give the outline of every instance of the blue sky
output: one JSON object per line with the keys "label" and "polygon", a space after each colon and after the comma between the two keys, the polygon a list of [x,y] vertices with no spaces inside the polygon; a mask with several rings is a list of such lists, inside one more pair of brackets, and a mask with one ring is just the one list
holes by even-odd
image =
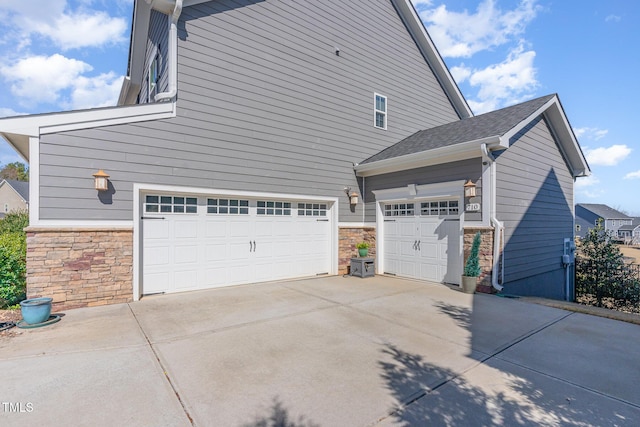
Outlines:
{"label": "blue sky", "polygon": [[[579,179],[576,184],[576,203],[602,203],[640,217],[640,141],[635,130],[636,101],[640,94],[640,26],[640,2],[625,0],[583,0],[579,2],[560,0],[412,0],[438,48],[473,110],[477,114],[552,93],[558,94],[592,169],[592,177]],[[0,117],[115,105],[127,64],[132,0],[0,0],[0,110]],[[2,140],[0,144],[0,164],[23,160]]]}

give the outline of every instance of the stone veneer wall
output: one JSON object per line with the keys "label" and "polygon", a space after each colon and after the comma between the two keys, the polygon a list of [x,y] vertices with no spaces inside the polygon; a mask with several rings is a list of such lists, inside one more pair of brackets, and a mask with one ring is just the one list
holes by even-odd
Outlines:
{"label": "stone veneer wall", "polygon": [[364,241],[370,244],[368,256],[375,258],[376,252],[376,227],[361,227],[355,226],[353,227],[339,227],[339,265],[338,274],[349,274],[350,263],[350,259],[354,257],[358,257],[358,251],[356,248],[356,244]]}
{"label": "stone veneer wall", "polygon": [[464,242],[464,261],[463,266],[470,254],[472,244],[474,237],[477,232],[481,232],[481,241],[479,253],[479,257],[481,272],[479,279],[477,291],[487,293],[494,293],[495,291],[491,284],[493,261],[493,241],[494,229],[491,227],[465,227],[463,240]]}
{"label": "stone veneer wall", "polygon": [[52,229],[48,228],[28,227],[27,232],[27,298],[43,296],[53,297],[54,309],[63,309],[128,302],[132,301],[133,255],[133,229],[63,228]]}

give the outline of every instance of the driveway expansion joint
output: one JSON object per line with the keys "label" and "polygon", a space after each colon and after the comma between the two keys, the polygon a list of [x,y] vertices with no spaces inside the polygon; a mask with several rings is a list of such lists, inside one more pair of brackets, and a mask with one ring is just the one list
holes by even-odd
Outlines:
{"label": "driveway expansion joint", "polygon": [[195,426],[193,419],[189,412],[178,391],[174,385],[170,377],[166,367],[165,367],[160,358],[149,338],[146,332],[140,323],[135,313],[131,307],[131,306],[128,302],[127,305],[133,316],[140,330],[144,336],[148,346],[152,352],[163,373],[166,380],[173,391],[187,418],[192,426]]}

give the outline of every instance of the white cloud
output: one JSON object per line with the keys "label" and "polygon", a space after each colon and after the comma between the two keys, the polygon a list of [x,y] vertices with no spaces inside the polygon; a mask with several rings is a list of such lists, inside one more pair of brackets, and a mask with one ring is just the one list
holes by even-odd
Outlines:
{"label": "white cloud", "polygon": [[522,0],[515,9],[504,11],[497,7],[495,0],[485,0],[480,3],[474,13],[469,13],[466,9],[462,12],[448,11],[446,5],[441,5],[435,8],[431,8],[431,2],[413,0],[421,18],[427,27],[429,32],[443,57],[469,57],[480,51],[495,47],[517,39],[524,31],[526,27],[536,16],[540,8],[536,3],[536,0]]}
{"label": "white cloud", "polygon": [[82,5],[76,10],[70,10],[67,0],[29,0],[12,2],[0,1],[0,17],[13,22],[12,32],[3,34],[2,40],[13,39],[19,49],[30,46],[33,36],[42,36],[47,38],[63,50],[86,47],[97,47],[115,44],[127,41],[126,34],[128,30],[126,19],[119,17],[113,17],[104,12],[89,9],[90,4]]}
{"label": "white cloud", "polygon": [[624,179],[640,179],[640,170],[637,171],[628,173],[624,176]]}
{"label": "white cloud", "polygon": [[18,112],[10,108],[1,108],[0,106],[0,117],[10,117],[28,114],[26,113]]}
{"label": "white cloud", "polygon": [[593,174],[586,177],[580,177],[576,179],[575,184],[575,189],[577,193],[591,199],[597,199],[601,197],[604,193],[602,190],[597,188],[597,187],[600,182],[598,178]]}
{"label": "white cloud", "polygon": [[625,145],[613,145],[609,147],[600,147],[593,149],[585,148],[586,159],[591,166],[599,165],[600,166],[614,166],[623,161],[631,152],[633,150]]}
{"label": "white cloud", "polygon": [[578,138],[582,138],[595,141],[600,140],[608,134],[608,130],[604,129],[585,127],[581,128],[574,128],[574,132]]}
{"label": "white cloud", "polygon": [[620,22],[622,18],[620,16],[611,14],[613,15],[609,15],[605,18],[605,22],[609,23],[610,22]]}
{"label": "white cloud", "polygon": [[113,71],[93,78],[79,77],[73,86],[71,93],[69,105],[70,109],[81,109],[112,106],[116,104],[122,85],[123,76],[117,75]]}
{"label": "white cloud", "polygon": [[10,84],[10,89],[22,106],[29,107],[41,103],[59,103],[64,109],[79,109],[115,105],[118,97],[122,81],[122,76],[118,76],[113,72],[101,74],[95,77],[89,77],[85,74],[93,70],[92,66],[82,61],[65,57],[59,54],[48,56],[35,56],[24,58],[11,65],[0,66],[0,73]]}
{"label": "white cloud", "polygon": [[79,13],[62,15],[58,17],[50,23],[36,22],[31,31],[48,37],[63,50],[92,46],[100,46],[110,44],[115,44],[126,40],[124,35],[127,30],[126,21],[121,18],[115,18],[110,16],[103,12],[92,12],[91,14],[85,13]]}
{"label": "white cloud", "polygon": [[522,44],[510,52],[506,60],[500,63],[491,65],[481,70],[464,69],[457,72],[463,76],[468,75],[468,83],[473,87],[479,87],[477,99],[468,101],[475,113],[490,111],[501,106],[515,104],[531,96],[539,84],[536,78],[536,70],[533,63],[536,55],[535,51],[525,51]]}
{"label": "white cloud", "polygon": [[91,66],[83,61],[67,58],[59,54],[48,56],[34,56],[21,59],[12,65],[0,66],[0,73],[10,84],[10,90],[19,100],[20,104],[27,107],[39,103],[53,103],[58,101],[61,91],[74,85],[75,81],[84,73],[92,70]]}

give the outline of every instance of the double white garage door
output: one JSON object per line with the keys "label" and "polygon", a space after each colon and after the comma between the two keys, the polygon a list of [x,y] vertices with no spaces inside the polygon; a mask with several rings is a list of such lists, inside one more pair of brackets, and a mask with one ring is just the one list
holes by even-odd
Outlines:
{"label": "double white garage door", "polygon": [[154,194],[142,194],[141,219],[143,247],[143,273],[142,294],[166,293],[324,274],[332,272],[332,202],[222,196],[210,195]]}

